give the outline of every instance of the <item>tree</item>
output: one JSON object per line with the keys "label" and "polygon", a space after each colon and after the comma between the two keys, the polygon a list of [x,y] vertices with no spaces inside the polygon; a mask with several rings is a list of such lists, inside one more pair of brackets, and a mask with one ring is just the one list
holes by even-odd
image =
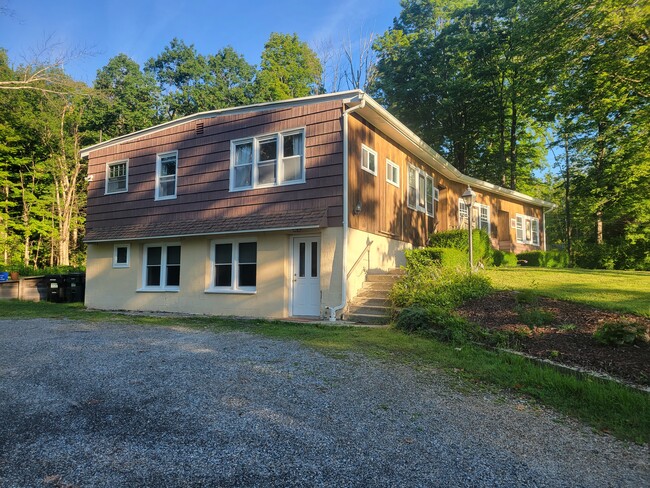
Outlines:
{"label": "tree", "polygon": [[102,137],[111,138],[145,128],[155,124],[158,120],[159,89],[152,75],[143,73],[140,69],[139,65],[125,54],[121,54],[109,60],[108,64],[98,71],[94,84],[95,94],[85,117],[87,129],[101,131]]}
{"label": "tree", "polygon": [[321,79],[322,67],[319,59],[306,43],[300,40],[297,35],[272,33],[264,48],[260,70],[257,75],[256,84],[257,100],[262,101],[272,101],[306,96],[317,93],[321,90],[319,83]]}

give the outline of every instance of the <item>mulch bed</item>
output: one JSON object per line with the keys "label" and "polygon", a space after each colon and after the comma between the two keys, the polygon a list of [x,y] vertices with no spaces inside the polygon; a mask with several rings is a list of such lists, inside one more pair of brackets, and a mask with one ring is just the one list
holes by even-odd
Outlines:
{"label": "mulch bed", "polygon": [[[535,305],[518,305],[516,297],[518,292],[497,292],[485,298],[468,302],[458,310],[459,314],[468,320],[493,330],[511,332],[512,342],[511,347],[530,355],[567,365],[574,366],[601,373],[629,382],[644,386],[650,386],[650,342],[619,347],[602,345],[591,336],[603,322],[624,320],[645,325],[646,330],[650,330],[650,319],[628,314],[600,310],[581,304],[540,297]],[[552,320],[548,325],[531,328],[519,318],[518,307],[535,308],[552,314]]]}

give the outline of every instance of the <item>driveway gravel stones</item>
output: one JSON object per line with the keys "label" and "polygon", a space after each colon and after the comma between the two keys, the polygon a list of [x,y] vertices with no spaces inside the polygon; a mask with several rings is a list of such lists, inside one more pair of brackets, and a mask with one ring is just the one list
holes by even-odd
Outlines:
{"label": "driveway gravel stones", "polygon": [[0,487],[240,486],[407,487],[456,486],[486,487],[553,487],[650,486],[649,447],[619,442],[545,409],[538,408],[515,398],[483,392],[461,392],[444,374],[353,355],[330,357],[290,341],[274,340],[241,332],[212,333],[182,328],[152,327],[43,319],[14,321],[0,320]]}

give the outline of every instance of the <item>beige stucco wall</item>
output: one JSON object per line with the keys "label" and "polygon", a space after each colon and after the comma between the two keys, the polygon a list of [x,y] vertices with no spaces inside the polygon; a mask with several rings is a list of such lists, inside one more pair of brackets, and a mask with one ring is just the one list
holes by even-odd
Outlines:
{"label": "beige stucco wall", "polygon": [[404,250],[412,248],[412,244],[367,232],[349,228],[348,244],[347,269],[348,278],[347,295],[349,300],[357,295],[365,280],[367,271],[372,270],[388,270],[405,265]]}
{"label": "beige stucco wall", "polygon": [[[86,298],[86,307],[102,309],[160,311],[221,315],[282,318],[291,316],[291,249],[293,236],[319,235],[321,239],[321,311],[323,317],[328,306],[337,306],[341,300],[341,280],[342,228],[327,228],[320,231],[291,234],[283,233],[266,233],[211,237],[196,237],[154,241],[130,241],[130,266],[126,268],[113,268],[112,262],[114,243],[88,244],[88,256]],[[223,293],[205,293],[211,279],[210,249],[212,241],[217,238],[226,240],[244,238],[257,240],[257,291],[253,294]],[[178,292],[139,291],[143,283],[142,260],[144,245],[155,243],[181,243],[181,265],[180,288]]]}

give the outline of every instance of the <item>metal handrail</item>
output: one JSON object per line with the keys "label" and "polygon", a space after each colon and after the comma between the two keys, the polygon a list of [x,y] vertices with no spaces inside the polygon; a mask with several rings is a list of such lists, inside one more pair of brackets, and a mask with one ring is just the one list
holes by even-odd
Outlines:
{"label": "metal handrail", "polygon": [[368,270],[370,266],[369,262],[370,258],[370,247],[373,243],[375,241],[368,241],[367,244],[353,265],[348,272],[345,278],[349,278],[352,273],[355,269],[364,256],[364,255],[367,251],[368,254]]}

